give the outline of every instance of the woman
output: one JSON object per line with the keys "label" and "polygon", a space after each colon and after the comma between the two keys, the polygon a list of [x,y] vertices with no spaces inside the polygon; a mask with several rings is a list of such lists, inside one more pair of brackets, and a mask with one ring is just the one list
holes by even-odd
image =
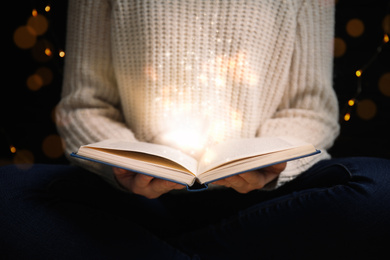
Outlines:
{"label": "woman", "polygon": [[343,258],[383,254],[383,245],[388,242],[390,202],[386,187],[390,182],[387,173],[390,169],[388,160],[360,158],[331,159],[326,150],[331,147],[339,131],[337,103],[332,86],[332,70],[334,7],[332,1],[300,1],[248,0],[236,1],[96,0],[71,0],[69,7],[67,53],[62,100],[58,107],[58,129],[64,139],[68,153],[77,150],[80,145],[113,138],[165,144],[176,147],[196,157],[206,145],[231,139],[273,136],[289,136],[314,144],[322,154],[219,180],[210,190],[200,193],[187,193],[181,185],[115,168],[105,167],[96,164],[74,161],[81,166],[36,166],[26,172],[11,166],[2,169],[7,185],[3,191],[2,212],[8,212],[1,224],[6,234],[2,240],[8,257],[26,258],[135,259],[269,259],[338,257]]}

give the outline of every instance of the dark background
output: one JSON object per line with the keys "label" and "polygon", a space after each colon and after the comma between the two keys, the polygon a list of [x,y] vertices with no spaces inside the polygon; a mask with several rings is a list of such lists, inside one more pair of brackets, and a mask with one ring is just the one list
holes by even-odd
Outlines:
{"label": "dark background", "polygon": [[[2,53],[3,61],[2,82],[0,89],[1,116],[0,125],[0,165],[12,163],[67,163],[62,150],[61,140],[57,133],[53,116],[54,109],[60,98],[64,58],[59,57],[58,52],[65,49],[67,0],[47,1],[26,1],[10,1],[3,10],[4,45]],[[384,44],[384,33],[390,34],[390,13],[388,0],[337,0],[336,11],[334,74],[334,87],[339,97],[341,134],[331,150],[333,157],[352,156],[370,156],[390,158],[390,43]],[[18,48],[13,40],[15,31],[21,26],[25,26],[34,9],[49,21],[49,28],[43,35],[37,36],[37,42],[34,47],[27,49]],[[52,74],[51,80],[46,77],[45,82],[39,89],[33,90],[27,86],[27,81],[42,68]],[[356,96],[358,81],[361,80],[362,90],[357,97],[357,103],[352,107],[348,107],[347,101]],[[359,79],[355,76],[355,72],[363,68],[363,76]],[[351,116],[349,121],[344,121],[344,115],[348,112]],[[378,47],[382,47],[381,53],[375,56]],[[51,52],[50,57],[45,54],[47,47]],[[49,12],[44,11],[47,4],[51,7]],[[330,0],[317,0],[327,4]]]}

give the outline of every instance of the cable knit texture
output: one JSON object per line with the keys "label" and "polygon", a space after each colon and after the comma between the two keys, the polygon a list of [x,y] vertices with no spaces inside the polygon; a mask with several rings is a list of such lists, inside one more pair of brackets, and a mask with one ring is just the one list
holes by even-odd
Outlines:
{"label": "cable knit texture", "polygon": [[[290,136],[312,143],[323,151],[321,155],[290,162],[277,181],[278,186],[292,179],[319,160],[330,157],[325,150],[331,146],[339,131],[337,103],[332,84],[333,31],[334,27],[334,5],[332,0],[169,0],[70,0],[69,11],[65,72],[62,98],[57,110],[58,128],[65,142],[67,152],[77,151],[80,145],[111,138],[167,144],[181,149],[195,156],[199,155],[205,146],[231,139],[270,136]],[[118,187],[110,169],[83,161],[82,166],[87,167]]]}

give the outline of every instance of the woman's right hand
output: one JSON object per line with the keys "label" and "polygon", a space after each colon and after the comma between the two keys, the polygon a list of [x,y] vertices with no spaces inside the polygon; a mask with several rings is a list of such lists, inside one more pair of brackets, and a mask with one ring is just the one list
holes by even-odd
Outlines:
{"label": "woman's right hand", "polygon": [[172,190],[176,190],[185,188],[186,186],[172,182],[133,172],[124,169],[113,167],[113,171],[116,178],[119,184],[124,188],[128,190],[133,193],[144,196],[150,199],[154,199]]}

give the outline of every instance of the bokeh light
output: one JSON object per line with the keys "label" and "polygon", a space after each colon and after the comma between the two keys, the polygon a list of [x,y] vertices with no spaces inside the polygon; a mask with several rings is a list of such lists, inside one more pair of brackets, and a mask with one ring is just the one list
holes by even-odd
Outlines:
{"label": "bokeh light", "polygon": [[32,74],[34,75],[30,75],[27,79],[26,84],[29,90],[30,89],[32,91],[36,91],[40,89],[43,85],[43,81],[39,74]]}
{"label": "bokeh light", "polygon": [[366,99],[359,101],[359,103],[357,105],[357,113],[360,118],[364,120],[369,120],[375,117],[377,113],[377,105],[370,99]]}
{"label": "bokeh light", "polygon": [[47,30],[49,25],[48,21],[45,16],[38,14],[35,16],[31,16],[28,20],[26,25],[33,29],[36,35],[43,35]]}
{"label": "bokeh light", "polygon": [[385,16],[383,20],[382,25],[384,32],[389,35],[390,33],[390,14],[389,14]]}
{"label": "bokeh light", "polygon": [[359,19],[355,19],[357,18],[349,20],[346,26],[346,30],[349,35],[353,37],[357,37],[361,36],[364,32],[365,28],[364,23]]}
{"label": "bokeh light", "polygon": [[43,140],[42,145],[42,149],[45,155],[50,158],[55,159],[60,157],[64,154],[63,143],[63,142],[60,136],[56,134],[53,134],[48,136]]}
{"label": "bokeh light", "polygon": [[37,39],[36,38],[35,30],[28,26],[19,26],[15,31],[13,37],[14,42],[19,48],[24,49],[28,49],[32,47],[36,44]]}
{"label": "bokeh light", "polygon": [[379,79],[378,84],[379,89],[383,95],[390,97],[390,72],[386,72],[388,73],[384,73]]}
{"label": "bokeh light", "polygon": [[39,62],[47,62],[52,59],[53,55],[52,56],[52,51],[54,48],[53,44],[47,40],[43,39],[41,39],[37,41],[37,43],[33,46],[32,51],[32,55],[35,60]]}
{"label": "bokeh light", "polygon": [[336,37],[334,40],[334,57],[337,58],[338,58],[344,55],[346,51],[347,47],[346,43],[345,42],[342,38]]}

